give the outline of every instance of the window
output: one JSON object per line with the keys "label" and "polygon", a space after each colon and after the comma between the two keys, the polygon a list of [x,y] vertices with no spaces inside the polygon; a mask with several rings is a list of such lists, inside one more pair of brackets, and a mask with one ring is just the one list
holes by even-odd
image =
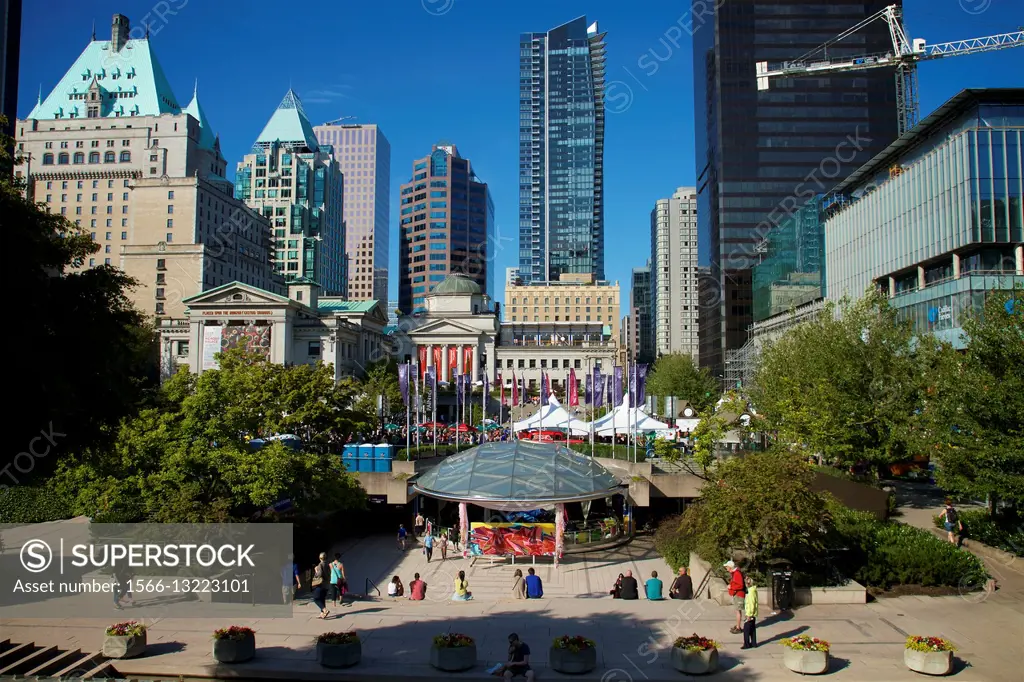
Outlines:
{"label": "window", "polygon": [[308,343],[308,355],[312,357],[319,357],[321,354],[321,341],[312,341]]}
{"label": "window", "polygon": [[160,258],[162,259],[157,259],[156,263],[156,267],[158,271],[161,270],[165,270],[166,268],[165,259]]}
{"label": "window", "polygon": [[104,163],[111,163],[115,162],[115,152],[111,151],[104,152]]}
{"label": "window", "polygon": [[[122,240],[126,240],[127,238],[127,233],[126,231],[122,231],[121,234],[121,238]],[[108,219],[108,223],[110,222]]]}
{"label": "window", "polygon": [[122,151],[120,154],[120,162],[124,163],[125,162],[131,162],[131,151]]}
{"label": "window", "polygon": [[95,164],[100,162],[100,156],[99,152],[91,152],[89,155],[89,164]]}
{"label": "window", "polygon": [[178,357],[187,357],[189,353],[189,341],[186,340],[182,341],[176,341],[176,353]]}
{"label": "window", "polygon": [[66,152],[61,152],[58,157],[58,165],[67,165],[69,162],[69,154]]}
{"label": "window", "polygon": [[167,208],[167,214],[172,214],[174,213],[173,206],[174,205],[168,205]]}
{"label": "window", "polygon": [[156,303],[155,308],[155,314],[158,315],[163,315],[164,313],[164,304],[162,303]]}
{"label": "window", "polygon": [[173,228],[173,219],[167,219],[167,228]]}
{"label": "window", "polygon": [[161,300],[165,299],[165,289],[162,287],[157,287],[155,290],[155,297],[157,300]]}
{"label": "window", "polygon": [[54,157],[53,153],[45,153],[43,156],[43,162],[42,160],[43,165],[53,165],[54,161]]}
{"label": "window", "polygon": [[167,195],[168,200],[172,200],[175,198],[173,189],[172,191],[171,189],[169,192],[168,190],[168,197]]}
{"label": "window", "polygon": [[166,233],[165,237],[166,237],[165,241],[167,242],[165,243],[172,243],[173,239],[173,234],[171,233]]}

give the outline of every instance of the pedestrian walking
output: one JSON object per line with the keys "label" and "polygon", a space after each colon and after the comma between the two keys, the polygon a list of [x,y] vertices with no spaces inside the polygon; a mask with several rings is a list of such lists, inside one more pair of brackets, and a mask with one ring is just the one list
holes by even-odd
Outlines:
{"label": "pedestrian walking", "polygon": [[732,559],[722,565],[730,572],[731,576],[728,588],[728,593],[736,610],[736,625],[729,630],[734,634],[740,634],[743,630],[743,626],[745,606],[745,579],[743,574]]}
{"label": "pedestrian walking", "polygon": [[957,533],[962,536],[963,526],[957,511],[953,505],[951,499],[945,501],[945,508],[942,514],[944,528],[947,532],[947,539],[951,544],[958,545]]}
{"label": "pedestrian walking", "polygon": [[326,560],[327,556],[327,552],[321,552],[319,556],[319,562],[314,566],[313,577],[311,583],[313,590],[312,598],[315,605],[319,608],[320,612],[319,619],[325,619],[330,612],[326,607],[327,590],[330,573],[330,568]]}
{"label": "pedestrian walking", "polygon": [[433,548],[434,544],[434,540],[433,535],[427,534],[424,539],[424,551],[426,558],[427,563],[430,563],[432,556]]}
{"label": "pedestrian walking", "polygon": [[446,560],[447,551],[448,543],[448,534],[443,531],[439,539],[439,544],[441,552],[442,561]]}
{"label": "pedestrian walking", "polygon": [[416,537],[422,536],[425,526],[425,519],[419,512],[415,518],[414,525],[414,532]]}
{"label": "pedestrian walking", "polygon": [[330,565],[331,585],[331,595],[334,604],[337,608],[340,599],[344,602],[344,595],[347,585],[345,576],[344,567],[341,561],[341,553],[335,553],[334,558]]}
{"label": "pedestrian walking", "polygon": [[406,549],[406,545],[407,531],[404,527],[404,524],[400,524],[398,532],[397,537],[398,548],[403,551]]}

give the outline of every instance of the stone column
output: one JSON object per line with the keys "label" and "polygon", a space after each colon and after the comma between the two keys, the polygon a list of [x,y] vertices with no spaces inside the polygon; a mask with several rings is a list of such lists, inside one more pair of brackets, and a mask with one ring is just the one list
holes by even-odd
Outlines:
{"label": "stone column", "polygon": [[926,282],[925,271],[924,267],[919,265],[917,266],[918,284],[918,289],[922,289],[926,288]]}
{"label": "stone column", "polygon": [[1015,270],[1017,275],[1024,275],[1024,245],[1017,244],[1015,248]]}
{"label": "stone column", "polygon": [[889,276],[888,281],[888,289],[890,298],[894,297],[896,292],[895,282],[895,278]]}

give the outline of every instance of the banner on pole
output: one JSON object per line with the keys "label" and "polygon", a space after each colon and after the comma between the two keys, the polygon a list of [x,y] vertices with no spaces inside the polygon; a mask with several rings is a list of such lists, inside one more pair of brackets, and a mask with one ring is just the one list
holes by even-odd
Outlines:
{"label": "banner on pole", "polygon": [[458,346],[450,346],[448,349],[448,365],[450,370],[456,370],[458,366]]}
{"label": "banner on pole", "polygon": [[646,400],[646,381],[649,365],[647,364],[637,364],[637,389],[638,397],[637,402],[638,406],[645,404]]}
{"label": "banner on pole", "polygon": [[440,371],[443,363],[442,354],[443,350],[440,346],[436,345],[433,348],[433,361],[434,377],[435,381],[444,375]]}
{"label": "banner on pole", "polygon": [[613,406],[617,407],[622,404],[623,396],[623,367],[617,366],[614,369],[613,392]]}
{"label": "banner on pole", "polygon": [[398,372],[400,389],[405,407],[409,406],[409,363],[403,363],[398,366]]}
{"label": "banner on pole", "polygon": [[421,379],[424,377],[427,366],[427,359],[428,350],[426,346],[421,345],[417,348],[419,364],[419,375]]}
{"label": "banner on pole", "polygon": [[574,368],[571,368],[569,375],[567,388],[568,396],[568,404],[572,407],[578,407],[579,403],[577,379]]}
{"label": "banner on pole", "polygon": [[589,372],[585,379],[584,402],[589,405],[593,406],[594,404],[593,396],[594,396],[592,383],[593,377]]}
{"label": "banner on pole", "polygon": [[520,393],[518,381],[513,370],[512,377],[512,403],[517,406],[521,404],[520,401]]}

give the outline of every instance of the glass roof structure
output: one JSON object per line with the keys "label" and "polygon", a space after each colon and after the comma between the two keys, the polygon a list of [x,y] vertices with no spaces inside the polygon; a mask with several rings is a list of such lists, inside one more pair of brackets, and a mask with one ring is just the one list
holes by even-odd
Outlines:
{"label": "glass roof structure", "polygon": [[570,450],[561,445],[531,442],[521,441],[486,443],[448,458],[412,481],[414,490],[426,496],[451,501],[469,502],[494,509],[513,508],[536,508],[550,504],[599,499],[620,493],[626,488],[619,479],[591,457]]}

